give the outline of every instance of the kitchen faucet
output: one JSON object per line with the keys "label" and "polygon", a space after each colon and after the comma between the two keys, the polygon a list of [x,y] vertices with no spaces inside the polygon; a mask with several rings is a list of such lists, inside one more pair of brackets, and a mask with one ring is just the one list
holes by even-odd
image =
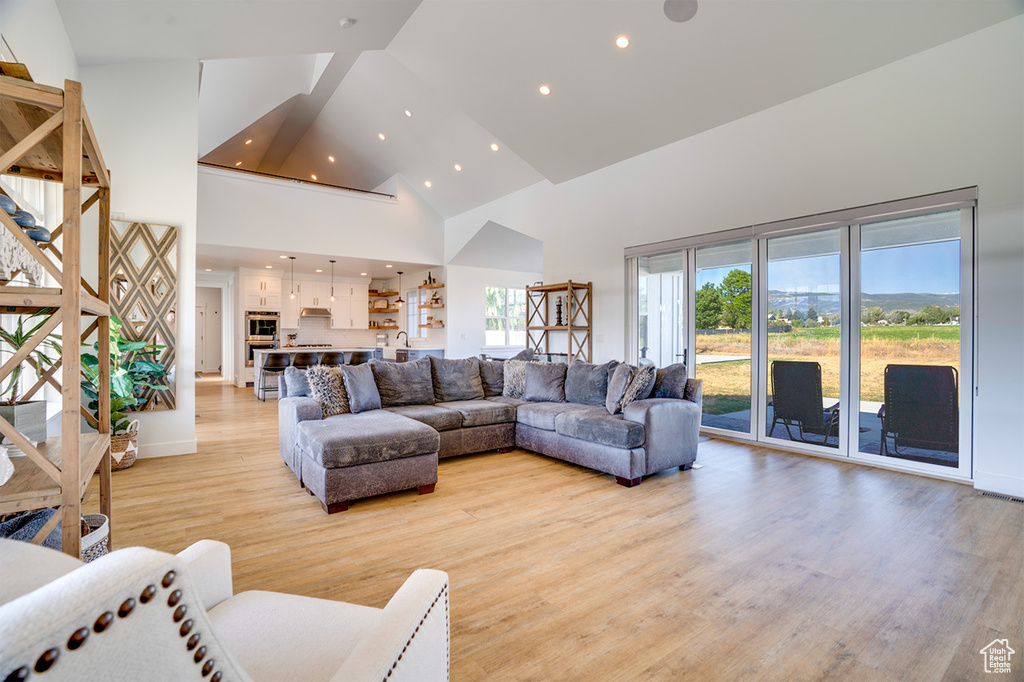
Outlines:
{"label": "kitchen faucet", "polygon": [[407,332],[403,331],[401,331],[396,334],[396,342],[398,338],[404,334],[405,338],[404,347],[408,348],[409,346],[408,340],[408,336]]}

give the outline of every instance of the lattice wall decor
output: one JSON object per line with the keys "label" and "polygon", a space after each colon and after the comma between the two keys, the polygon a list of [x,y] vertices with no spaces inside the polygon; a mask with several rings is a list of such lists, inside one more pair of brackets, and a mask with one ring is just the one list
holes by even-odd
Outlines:
{"label": "lattice wall decor", "polygon": [[[141,340],[166,346],[158,359],[171,373],[176,361],[177,227],[147,223],[112,220],[110,258],[111,312],[123,322],[123,334],[131,340]],[[173,410],[176,405],[173,382],[168,390],[160,391],[145,389],[142,395],[142,403],[136,410]]]}

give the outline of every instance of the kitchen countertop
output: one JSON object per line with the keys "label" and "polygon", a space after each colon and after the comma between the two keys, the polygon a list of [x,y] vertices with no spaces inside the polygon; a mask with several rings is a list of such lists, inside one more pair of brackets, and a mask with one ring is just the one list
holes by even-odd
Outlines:
{"label": "kitchen countertop", "polygon": [[277,353],[320,352],[339,351],[349,352],[360,351],[373,351],[385,347],[373,346],[343,347],[302,347],[297,346],[293,347],[283,347],[278,349],[268,350],[257,350],[253,353]]}

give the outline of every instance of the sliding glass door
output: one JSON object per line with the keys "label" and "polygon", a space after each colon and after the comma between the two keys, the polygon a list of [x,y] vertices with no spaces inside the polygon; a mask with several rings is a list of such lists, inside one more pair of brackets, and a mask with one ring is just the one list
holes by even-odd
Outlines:
{"label": "sliding glass door", "polygon": [[695,290],[692,295],[696,335],[694,377],[703,381],[703,426],[749,434],[751,427],[752,279],[752,240],[738,242],[697,248],[695,252]]}
{"label": "sliding glass door", "polygon": [[858,437],[854,445],[858,453],[899,461],[930,464],[948,470],[961,468],[961,407],[966,401],[961,396],[964,387],[962,289],[964,252],[963,227],[969,208],[861,225],[859,233],[860,324],[859,331],[859,400]]}
{"label": "sliding glass door", "polygon": [[849,457],[907,469],[970,478],[973,369],[973,281],[974,189],[735,230],[717,243],[712,235],[674,241],[675,248],[642,254],[627,260],[632,292],[630,307],[635,335],[627,340],[636,360],[661,366],[686,361],[690,375],[703,381],[702,427],[708,431],[833,456]]}

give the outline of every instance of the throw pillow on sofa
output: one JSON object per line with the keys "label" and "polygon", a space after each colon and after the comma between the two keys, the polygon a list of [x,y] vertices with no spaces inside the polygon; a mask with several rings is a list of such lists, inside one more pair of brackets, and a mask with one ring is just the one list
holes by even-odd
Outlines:
{"label": "throw pillow on sofa", "polygon": [[652,364],[647,365],[643,365],[637,368],[631,368],[631,377],[628,385],[621,399],[619,409],[624,410],[626,406],[635,401],[647,399],[652,394],[656,375],[656,367]]}
{"label": "throw pillow on sofa", "polygon": [[613,415],[621,411],[623,398],[631,382],[633,372],[633,368],[629,365],[625,364],[620,364],[615,369],[610,379],[607,383],[605,406],[608,412]]}
{"label": "throw pillow on sofa", "polygon": [[436,402],[444,402],[483,399],[485,395],[481,379],[480,362],[478,358],[453,359],[428,356],[431,368],[434,395]]}
{"label": "throw pillow on sofa", "polygon": [[430,360],[428,356],[412,362],[400,363],[390,362],[373,359],[368,363],[373,374],[383,408],[407,405],[431,405],[435,402]]}
{"label": "throw pillow on sofa", "polygon": [[522,399],[525,386],[526,366],[532,362],[521,360],[510,360],[504,361],[503,376],[503,388],[502,395],[511,398]]}
{"label": "throw pillow on sofa", "polygon": [[286,385],[288,397],[308,397],[312,395],[311,390],[306,375],[306,370],[290,366],[284,370],[284,380]]}
{"label": "throw pillow on sofa", "polygon": [[605,404],[610,379],[616,367],[620,364],[616,359],[600,365],[577,361],[569,365],[566,375],[565,384],[565,397],[568,402],[597,406],[601,406]]}
{"label": "throw pillow on sofa", "polygon": [[321,407],[324,417],[350,412],[347,394],[340,369],[332,367],[316,365],[306,369],[306,376],[311,392],[311,396]]}
{"label": "throw pillow on sofa", "polygon": [[527,363],[525,370],[525,384],[523,394],[523,400],[535,402],[566,402],[565,389],[565,382],[567,365],[559,363]]}
{"label": "throw pillow on sofa", "polygon": [[658,369],[651,397],[656,398],[667,398],[684,399],[687,377],[686,365],[682,363],[676,363],[664,368]]}
{"label": "throw pillow on sofa", "polygon": [[381,409],[381,398],[378,391],[371,368],[365,364],[359,365],[345,365],[340,368],[342,373],[345,389],[348,394],[351,413],[358,413],[372,410]]}
{"label": "throw pillow on sofa", "polygon": [[482,360],[478,362],[481,382],[485,398],[503,395],[504,383],[504,370],[505,362],[498,360]]}
{"label": "throw pillow on sofa", "polygon": [[521,351],[520,351],[510,359],[513,360],[529,361],[533,361],[535,356],[533,348],[527,348]]}

